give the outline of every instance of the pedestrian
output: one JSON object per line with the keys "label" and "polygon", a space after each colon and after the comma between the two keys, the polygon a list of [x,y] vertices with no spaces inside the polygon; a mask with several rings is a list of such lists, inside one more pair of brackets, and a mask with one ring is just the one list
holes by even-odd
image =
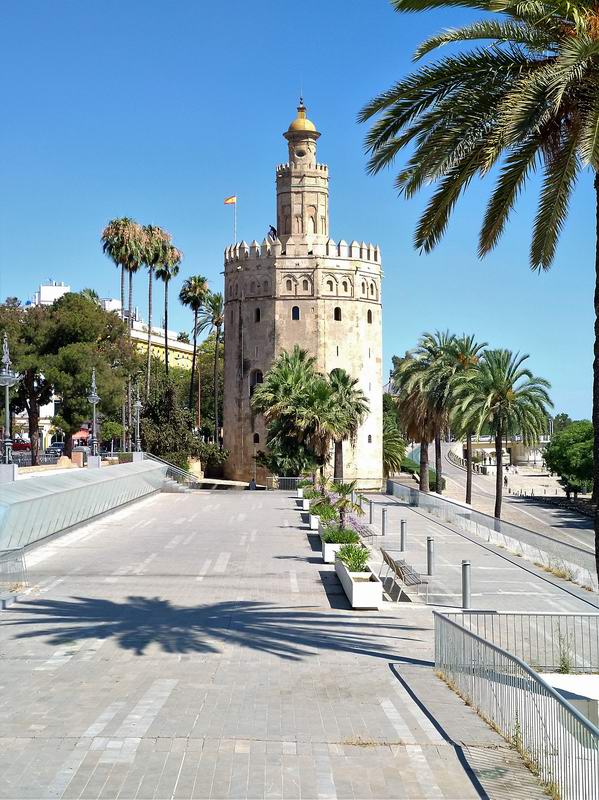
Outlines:
{"label": "pedestrian", "polygon": [[507,475],[504,475],[504,487],[507,488],[508,486],[508,479]]}

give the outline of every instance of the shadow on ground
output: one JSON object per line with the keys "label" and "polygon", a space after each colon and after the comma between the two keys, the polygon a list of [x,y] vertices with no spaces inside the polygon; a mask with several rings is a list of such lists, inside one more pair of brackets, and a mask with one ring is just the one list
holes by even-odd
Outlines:
{"label": "shadow on ground", "polygon": [[[366,616],[360,619],[346,615],[325,613],[305,608],[287,608],[254,601],[230,601],[191,607],[173,605],[170,601],[157,597],[131,596],[122,602],[88,597],[74,597],[68,600],[37,600],[20,603],[12,607],[9,613],[18,613],[18,618],[6,619],[0,625],[11,629],[16,640],[43,637],[52,645],[62,645],[83,639],[114,639],[120,647],[141,656],[152,643],[168,653],[220,653],[219,644],[234,645],[291,660],[300,660],[316,655],[321,650],[333,650],[391,660],[403,660],[397,649],[409,650],[412,643],[422,641],[416,634],[427,629],[402,624],[395,618],[377,617],[376,621]],[[405,659],[407,663],[431,663],[414,659]]]}

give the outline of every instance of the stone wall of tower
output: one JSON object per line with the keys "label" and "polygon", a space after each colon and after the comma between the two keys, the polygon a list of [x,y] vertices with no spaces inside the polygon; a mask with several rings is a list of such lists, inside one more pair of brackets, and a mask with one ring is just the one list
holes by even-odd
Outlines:
{"label": "stone wall of tower", "polygon": [[227,477],[246,481],[255,475],[260,482],[266,476],[255,467],[254,454],[265,447],[266,432],[262,418],[252,413],[250,400],[253,389],[283,350],[291,351],[296,343],[316,357],[317,367],[324,374],[339,366],[356,379],[369,401],[370,413],[358,432],[355,444],[344,443],[344,478],[358,480],[361,487],[380,487],[382,483],[382,398],[381,259],[378,247],[358,241],[334,243],[329,237],[328,168],[316,161],[316,142],[320,135],[306,116],[306,108],[300,103],[297,117],[284,135],[288,142],[289,162],[276,168],[278,238],[249,245],[244,242],[230,246],[225,250],[225,319],[224,444],[231,454],[225,469]]}
{"label": "stone wall of tower", "polygon": [[[247,245],[243,242],[225,251],[225,353],[224,428],[225,446],[231,453],[226,472],[231,479],[248,480],[254,475],[254,453],[265,447],[265,427],[261,417],[252,413],[250,402],[252,388],[283,350],[292,350],[297,343],[316,357],[318,369],[325,374],[340,366],[357,379],[369,402],[370,414],[360,430],[354,446],[344,442],[344,475],[346,479],[357,479],[362,487],[380,487],[382,475],[382,345],[381,322],[381,266],[379,249],[373,245],[329,241],[322,245],[310,245],[291,236],[284,249],[280,242]],[[259,468],[256,472],[259,481],[265,477]],[[298,307],[299,320],[292,310]]]}

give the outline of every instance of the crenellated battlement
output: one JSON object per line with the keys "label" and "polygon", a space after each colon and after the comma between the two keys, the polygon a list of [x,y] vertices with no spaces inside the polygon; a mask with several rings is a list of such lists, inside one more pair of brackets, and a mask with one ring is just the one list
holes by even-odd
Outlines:
{"label": "crenellated battlement", "polygon": [[273,239],[264,239],[260,245],[255,239],[250,245],[244,241],[230,245],[224,250],[224,259],[225,267],[229,264],[237,264],[251,259],[262,260],[269,258],[305,258],[311,256],[316,258],[323,257],[328,258],[345,259],[376,264],[380,269],[381,263],[381,253],[378,245],[354,240],[348,244],[345,240],[341,240],[337,243],[331,239],[323,243],[316,242],[310,243],[303,237],[288,236],[284,245],[279,238]]}
{"label": "crenellated battlement", "polygon": [[310,167],[303,166],[299,167],[293,164],[287,163],[282,164],[278,164],[276,168],[276,176],[281,177],[293,172],[304,173],[313,171],[321,173],[325,176],[328,175],[328,165],[319,163],[317,163]]}

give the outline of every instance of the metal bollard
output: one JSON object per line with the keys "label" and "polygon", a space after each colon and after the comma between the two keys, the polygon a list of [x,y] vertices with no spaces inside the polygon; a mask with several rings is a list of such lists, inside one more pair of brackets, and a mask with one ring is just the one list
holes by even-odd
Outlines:
{"label": "metal bollard", "polygon": [[351,495],[351,501],[352,505],[355,505],[355,491],[352,490]]}
{"label": "metal bollard", "polygon": [[470,609],[471,605],[471,564],[469,560],[462,560],[462,608],[466,609]]}
{"label": "metal bollard", "polygon": [[373,524],[373,502],[371,498],[369,501],[369,524]]}
{"label": "metal bollard", "polygon": [[400,550],[405,552],[407,540],[407,521],[404,519],[402,519],[400,525]]}
{"label": "metal bollard", "polygon": [[432,576],[434,572],[434,538],[428,535],[427,540],[427,575]]}
{"label": "metal bollard", "polygon": [[382,512],[382,524],[381,528],[382,532],[382,536],[386,536],[387,524],[387,509],[383,507]]}

